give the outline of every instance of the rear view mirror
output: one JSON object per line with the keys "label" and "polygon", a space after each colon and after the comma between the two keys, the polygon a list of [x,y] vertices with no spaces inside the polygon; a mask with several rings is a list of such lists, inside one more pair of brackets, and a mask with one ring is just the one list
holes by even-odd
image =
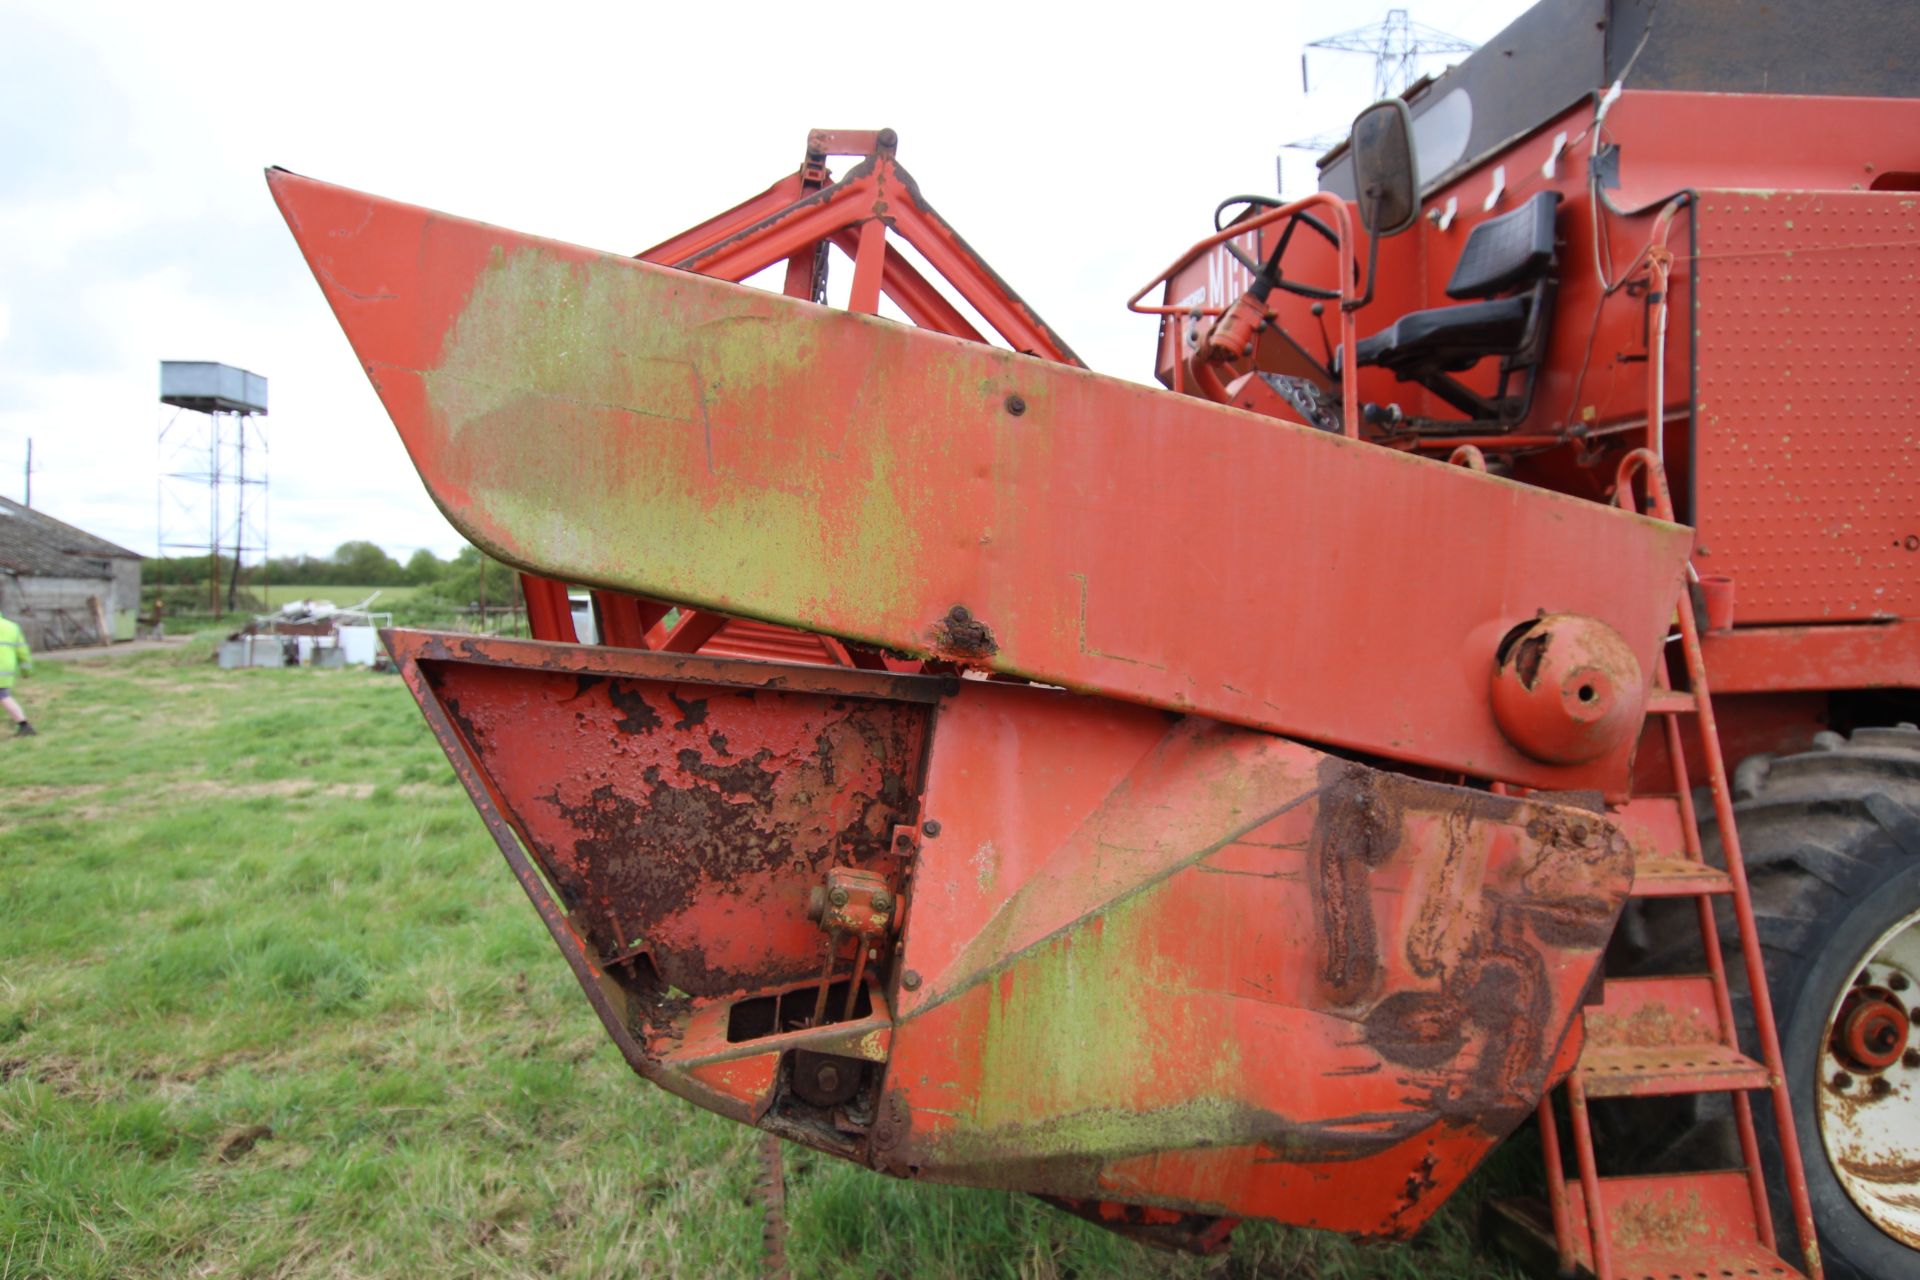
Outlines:
{"label": "rear view mirror", "polygon": [[1383,99],[1364,110],[1353,122],[1350,145],[1360,217],[1367,232],[1376,239],[1400,234],[1412,225],[1419,213],[1418,176],[1412,137],[1412,115],[1406,103],[1399,99]]}

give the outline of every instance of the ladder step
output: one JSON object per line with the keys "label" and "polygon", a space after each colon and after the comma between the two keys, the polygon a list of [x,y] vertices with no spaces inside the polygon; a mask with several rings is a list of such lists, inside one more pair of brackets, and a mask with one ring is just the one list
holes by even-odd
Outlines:
{"label": "ladder step", "polygon": [[1685,852],[1688,846],[1679,803],[1674,797],[1653,796],[1636,798],[1608,814],[1626,838],[1635,856],[1635,881],[1630,894],[1640,898],[1667,897],[1731,893],[1731,881],[1727,873],[1689,857]]}
{"label": "ladder step", "polygon": [[[1747,1173],[1733,1170],[1607,1178],[1599,1179],[1600,1199],[1605,1208],[1613,1264],[1607,1280],[1691,1280],[1697,1277],[1781,1280],[1803,1280],[1802,1274],[1761,1244]],[[1577,1180],[1567,1185],[1570,1225],[1579,1264],[1591,1275],[1592,1265],[1584,1188]]]}
{"label": "ladder step", "polygon": [[1697,712],[1697,706],[1692,693],[1655,689],[1649,696],[1647,707],[1647,715],[1664,714],[1691,714]]}
{"label": "ladder step", "polygon": [[1805,1280],[1803,1273],[1763,1246],[1756,1243],[1736,1246],[1718,1246],[1703,1252],[1672,1252],[1656,1250],[1615,1251],[1613,1280],[1720,1280],[1725,1277],[1743,1280]]}
{"label": "ladder step", "polygon": [[1648,898],[1731,894],[1732,881],[1727,873],[1716,868],[1685,857],[1644,859],[1636,862],[1634,882],[1629,895],[1636,898]]}
{"label": "ladder step", "polygon": [[1763,1089],[1770,1081],[1764,1066],[1731,1048],[1717,1043],[1656,1047],[1622,1046],[1584,1048],[1577,1067],[1586,1095],[1597,1098],[1655,1096]]}
{"label": "ladder step", "polygon": [[1590,1097],[1654,1096],[1765,1088],[1769,1082],[1765,1068],[1725,1042],[1712,978],[1707,975],[1667,976],[1605,980],[1600,1005],[1586,1011],[1586,1040],[1577,1064],[1583,1088]]}

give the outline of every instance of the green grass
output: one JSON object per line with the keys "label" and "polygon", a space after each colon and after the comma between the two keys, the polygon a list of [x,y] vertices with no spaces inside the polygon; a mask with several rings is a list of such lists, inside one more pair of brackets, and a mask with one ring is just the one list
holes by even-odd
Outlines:
{"label": "green grass", "polygon": [[249,588],[253,593],[264,598],[269,606],[276,608],[287,602],[306,599],[329,600],[340,606],[356,605],[378,592],[378,596],[372,607],[377,610],[388,610],[411,601],[421,588],[414,585],[385,586],[355,585],[302,585],[270,584],[265,588],[254,586]]}
{"label": "green grass", "polygon": [[[753,1276],[759,1267],[754,1135],[636,1081],[601,1032],[396,679],[355,671],[214,671],[204,639],[183,650],[43,666],[19,691],[44,735],[0,748],[0,1277],[538,1277]],[[1471,1186],[1412,1245],[1392,1250],[1260,1225],[1243,1226],[1226,1260],[1159,1255],[1015,1195],[903,1183],[789,1147],[790,1255],[798,1277],[1394,1277],[1447,1280],[1510,1274],[1470,1245]],[[1525,1151],[1496,1160],[1493,1180],[1527,1181]]]}

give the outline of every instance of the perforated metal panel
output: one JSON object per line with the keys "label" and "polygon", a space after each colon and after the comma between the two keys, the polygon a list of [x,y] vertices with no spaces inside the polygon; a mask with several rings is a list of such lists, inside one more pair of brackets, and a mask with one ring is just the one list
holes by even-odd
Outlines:
{"label": "perforated metal panel", "polygon": [[1735,578],[1738,624],[1857,620],[1920,614],[1920,420],[1916,419],[1916,380],[1920,373],[1920,198],[1911,193],[1702,191],[1698,219],[1695,498],[1702,571]]}

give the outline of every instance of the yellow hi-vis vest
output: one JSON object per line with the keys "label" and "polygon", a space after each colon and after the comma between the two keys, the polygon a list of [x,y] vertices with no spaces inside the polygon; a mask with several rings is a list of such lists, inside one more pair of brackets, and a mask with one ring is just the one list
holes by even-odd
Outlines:
{"label": "yellow hi-vis vest", "polygon": [[31,653],[19,624],[0,616],[0,688],[11,687],[17,669],[31,669]]}

